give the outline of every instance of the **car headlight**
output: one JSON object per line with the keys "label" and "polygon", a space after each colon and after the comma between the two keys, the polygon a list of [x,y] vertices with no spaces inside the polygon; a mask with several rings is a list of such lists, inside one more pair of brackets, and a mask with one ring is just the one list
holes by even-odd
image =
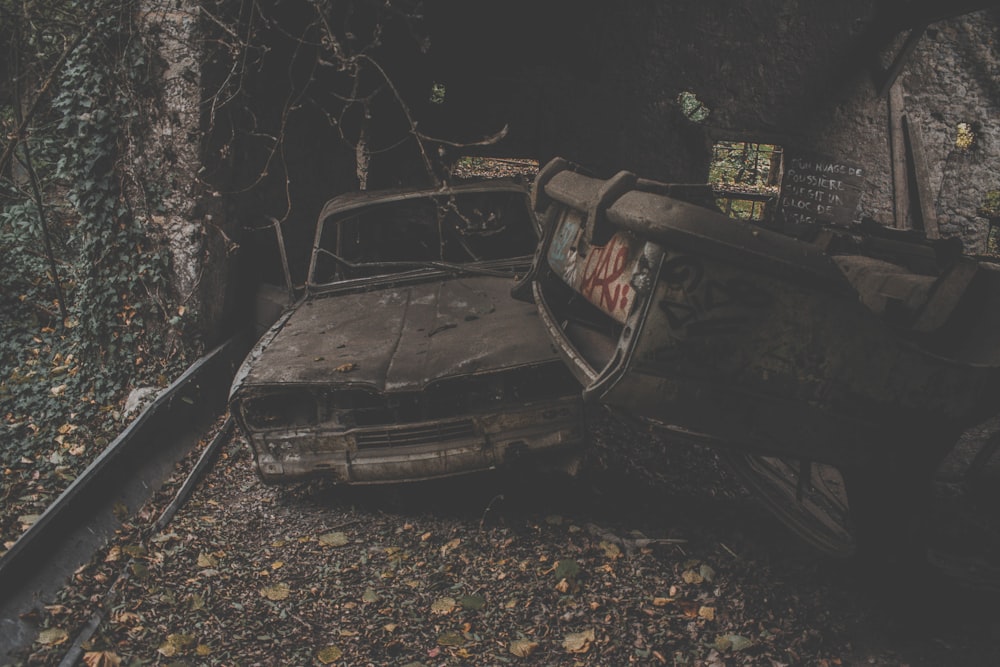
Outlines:
{"label": "car headlight", "polygon": [[241,408],[244,419],[250,427],[264,429],[284,428],[314,425],[318,422],[317,398],[310,392],[302,390],[291,390],[272,393],[267,395],[250,397],[241,402]]}

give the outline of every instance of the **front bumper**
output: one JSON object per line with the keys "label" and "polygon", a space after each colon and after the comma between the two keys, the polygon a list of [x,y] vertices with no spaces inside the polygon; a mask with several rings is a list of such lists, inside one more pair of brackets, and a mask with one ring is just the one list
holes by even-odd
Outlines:
{"label": "front bumper", "polygon": [[274,429],[247,433],[253,451],[258,472],[265,482],[287,482],[318,476],[349,484],[371,484],[415,481],[482,471],[544,456],[565,454],[567,458],[581,449],[585,441],[581,399],[572,397],[503,412],[390,426],[340,429],[321,426],[288,430]]}

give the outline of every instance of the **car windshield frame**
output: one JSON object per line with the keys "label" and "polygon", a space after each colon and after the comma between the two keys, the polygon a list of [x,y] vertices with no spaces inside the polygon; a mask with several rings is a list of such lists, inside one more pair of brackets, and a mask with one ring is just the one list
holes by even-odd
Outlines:
{"label": "car windshield frame", "polygon": [[[466,219],[456,205],[456,201],[482,195],[507,196],[521,204],[535,244],[540,236],[538,222],[531,210],[528,189],[516,181],[496,180],[421,190],[394,190],[348,193],[329,200],[323,208],[318,219],[305,287],[308,294],[353,280],[342,274],[340,267],[347,269],[367,269],[375,271],[361,279],[390,275],[394,276],[423,275],[429,273],[457,273],[511,277],[515,268],[531,261],[533,248],[527,246],[524,253],[489,259],[473,259],[475,253],[459,241],[469,253],[469,261],[426,260],[422,259],[394,261],[353,261],[341,255],[338,247],[333,250],[324,247],[324,232],[332,225],[341,226],[376,208],[397,203],[424,201],[433,202],[439,212],[454,212],[459,218]],[[331,279],[318,279],[319,263],[324,258],[331,260],[339,267]],[[460,232],[452,236],[460,237]]]}

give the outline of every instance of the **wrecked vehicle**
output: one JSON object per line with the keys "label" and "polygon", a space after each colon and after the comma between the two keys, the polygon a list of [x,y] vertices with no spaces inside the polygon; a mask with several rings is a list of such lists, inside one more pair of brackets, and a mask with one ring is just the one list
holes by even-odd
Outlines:
{"label": "wrecked vehicle", "polygon": [[536,301],[545,328],[581,384],[585,399],[610,406],[690,441],[715,446],[787,524],[827,553],[903,554],[919,546],[919,522],[934,471],[963,429],[1000,410],[1000,266],[966,256],[953,244],[882,229],[824,230],[811,243],[726,217],[706,203],[704,190],[643,180],[625,171],[607,180],[588,177],[558,158],[542,169],[533,188],[533,206],[542,219],[543,235],[531,271],[515,289],[516,296]]}
{"label": "wrecked vehicle", "polygon": [[304,297],[288,310],[254,347],[235,378],[230,397],[231,411],[252,448],[257,469],[264,482],[284,482],[317,475],[352,484],[412,481],[488,469],[522,460],[558,462],[571,457],[584,441],[579,385],[565,368],[540,325],[535,307],[510,297],[513,277],[527,269],[539,238],[525,188],[515,183],[498,181],[436,190],[350,193],[331,199],[320,212]]}

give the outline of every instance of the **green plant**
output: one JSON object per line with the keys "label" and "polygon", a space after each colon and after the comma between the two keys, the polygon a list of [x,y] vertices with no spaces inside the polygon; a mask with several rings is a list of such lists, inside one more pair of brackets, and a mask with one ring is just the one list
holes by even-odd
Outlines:
{"label": "green plant", "polygon": [[[161,383],[185,361],[184,349],[179,345],[177,307],[169,305],[169,254],[142,217],[163,195],[143,168],[123,161],[123,147],[142,140],[143,107],[156,92],[149,68],[148,48],[133,24],[133,0],[54,0],[31,4],[0,2],[5,24],[16,28],[1,34],[20,57],[13,65],[25,80],[42,80],[38,89],[16,89],[16,97],[0,116],[11,142],[3,146],[10,168],[0,163],[0,248],[6,259],[0,289],[0,465],[15,466],[29,460],[38,473],[68,472],[71,459],[85,460],[85,450],[107,439],[116,403],[129,385]],[[51,239],[51,263],[40,249],[45,219]],[[33,164],[35,179],[24,175]],[[31,116],[17,112],[29,105]],[[48,217],[38,215],[40,203]]]}

